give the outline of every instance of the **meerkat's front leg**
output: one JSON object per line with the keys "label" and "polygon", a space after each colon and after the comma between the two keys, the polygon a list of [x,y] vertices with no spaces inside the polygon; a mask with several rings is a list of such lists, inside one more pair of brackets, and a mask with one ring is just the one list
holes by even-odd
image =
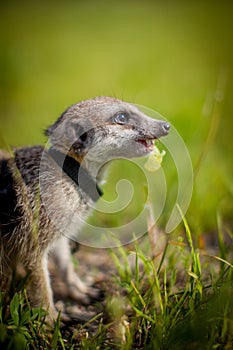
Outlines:
{"label": "meerkat's front leg", "polygon": [[58,313],[55,308],[53,300],[53,295],[50,283],[49,275],[48,271],[47,252],[43,257],[39,258],[35,263],[30,263],[30,266],[27,266],[26,269],[29,275],[29,282],[27,290],[30,302],[32,307],[37,308],[42,307],[49,312],[48,320],[50,324],[58,317]]}
{"label": "meerkat's front leg", "polygon": [[53,251],[53,257],[56,264],[60,273],[61,273],[62,279],[65,284],[67,288],[68,295],[73,299],[78,301],[84,304],[90,304],[90,298],[97,298],[99,294],[98,290],[85,284],[78,276],[75,270],[74,264],[72,263],[72,259],[69,244],[69,240],[65,237],[61,237],[55,244]]}

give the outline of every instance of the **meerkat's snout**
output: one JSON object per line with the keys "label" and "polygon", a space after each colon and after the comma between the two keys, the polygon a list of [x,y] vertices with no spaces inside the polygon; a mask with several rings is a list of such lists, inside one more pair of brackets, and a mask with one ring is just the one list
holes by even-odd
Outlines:
{"label": "meerkat's snout", "polygon": [[168,122],[160,120],[149,118],[149,122],[147,126],[148,130],[145,130],[146,134],[149,132],[152,134],[154,139],[158,139],[161,137],[167,136],[170,130],[170,125]]}
{"label": "meerkat's snout", "polygon": [[161,137],[168,135],[170,127],[170,124],[166,122],[158,120],[154,120],[151,118],[149,118],[149,125],[144,126],[140,128],[138,128],[138,133],[139,137],[135,139],[134,144],[134,149],[135,155],[132,156],[134,157],[141,156],[145,156],[150,153],[153,152],[154,148],[154,142]]}

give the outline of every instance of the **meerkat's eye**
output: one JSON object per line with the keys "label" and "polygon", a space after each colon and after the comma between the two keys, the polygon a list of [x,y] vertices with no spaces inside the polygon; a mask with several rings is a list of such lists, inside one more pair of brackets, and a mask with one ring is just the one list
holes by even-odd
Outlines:
{"label": "meerkat's eye", "polygon": [[128,122],[129,121],[129,117],[127,113],[122,113],[124,112],[117,114],[114,118],[115,122],[119,124],[124,124]]}

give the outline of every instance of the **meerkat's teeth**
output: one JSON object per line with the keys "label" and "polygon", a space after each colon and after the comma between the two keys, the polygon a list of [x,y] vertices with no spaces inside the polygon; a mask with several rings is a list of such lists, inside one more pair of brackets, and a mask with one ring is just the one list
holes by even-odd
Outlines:
{"label": "meerkat's teeth", "polygon": [[149,152],[152,151],[153,151],[154,147],[154,140],[150,139],[138,139],[137,142],[144,146]]}

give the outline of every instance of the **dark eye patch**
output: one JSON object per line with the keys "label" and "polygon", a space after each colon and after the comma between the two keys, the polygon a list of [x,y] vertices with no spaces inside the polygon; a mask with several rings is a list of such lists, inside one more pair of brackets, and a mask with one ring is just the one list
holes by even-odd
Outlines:
{"label": "dark eye patch", "polygon": [[121,112],[122,113],[118,113],[114,118],[114,121],[118,124],[124,124],[128,123],[129,119],[129,115],[127,113]]}

